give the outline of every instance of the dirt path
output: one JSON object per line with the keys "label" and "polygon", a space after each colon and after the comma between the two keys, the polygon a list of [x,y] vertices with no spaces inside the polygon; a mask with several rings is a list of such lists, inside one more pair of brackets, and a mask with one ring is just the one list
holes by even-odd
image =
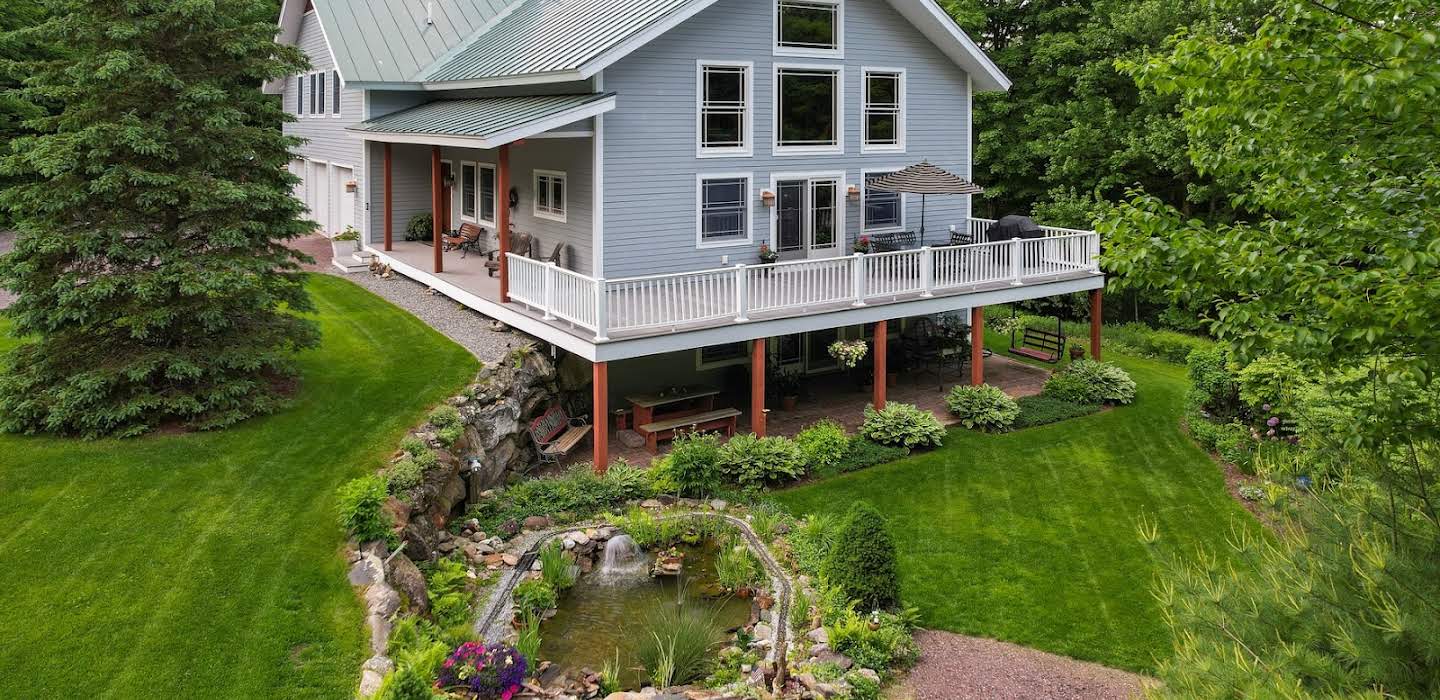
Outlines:
{"label": "dirt path", "polygon": [[905,684],[888,694],[888,698],[922,700],[956,700],[974,698],[1009,700],[1084,698],[1124,699],[1139,697],[1145,684],[1155,682],[1143,676],[1003,642],[942,632],[924,631],[916,635],[922,651],[922,658]]}

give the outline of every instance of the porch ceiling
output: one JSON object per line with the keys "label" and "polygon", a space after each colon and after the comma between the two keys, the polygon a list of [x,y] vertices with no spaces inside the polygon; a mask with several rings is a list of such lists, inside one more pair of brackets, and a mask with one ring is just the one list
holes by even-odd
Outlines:
{"label": "porch ceiling", "polygon": [[499,97],[437,100],[376,118],[348,127],[366,139],[383,142],[454,146],[489,149],[532,136],[612,110],[616,105],[615,93]]}

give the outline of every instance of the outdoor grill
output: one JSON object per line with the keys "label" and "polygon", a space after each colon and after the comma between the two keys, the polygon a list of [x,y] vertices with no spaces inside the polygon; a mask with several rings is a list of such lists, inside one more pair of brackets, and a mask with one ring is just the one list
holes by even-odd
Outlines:
{"label": "outdoor grill", "polygon": [[1000,218],[987,229],[985,236],[989,242],[1010,240],[1014,238],[1029,239],[1045,237],[1041,227],[1028,217],[1020,215],[1011,214]]}

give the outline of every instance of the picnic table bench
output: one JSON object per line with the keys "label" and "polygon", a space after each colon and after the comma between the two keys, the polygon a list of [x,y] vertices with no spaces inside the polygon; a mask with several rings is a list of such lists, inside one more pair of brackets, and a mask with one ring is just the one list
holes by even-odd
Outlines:
{"label": "picnic table bench", "polygon": [[677,430],[693,426],[695,430],[700,431],[715,429],[724,429],[727,436],[733,436],[740,411],[733,408],[723,408],[700,413],[664,419],[636,426],[645,437],[647,450],[653,454],[658,454],[658,443],[660,439],[672,439]]}

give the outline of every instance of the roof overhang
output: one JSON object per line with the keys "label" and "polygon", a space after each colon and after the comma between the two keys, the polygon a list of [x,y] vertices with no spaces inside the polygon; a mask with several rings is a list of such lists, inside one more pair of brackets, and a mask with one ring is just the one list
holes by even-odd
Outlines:
{"label": "roof overhang", "polygon": [[[478,98],[463,100],[440,100],[390,114],[349,127],[350,132],[364,140],[393,143],[434,145],[484,149],[491,149],[548,132],[613,110],[617,103],[615,94],[597,94],[575,104],[559,104],[551,108],[541,107],[537,109],[526,101],[540,102],[552,100],[554,96]],[[483,122],[467,117],[464,108],[486,107],[498,104],[504,109],[534,111],[519,120],[493,116],[500,122],[493,128],[485,128]],[[433,127],[424,125],[426,121],[444,122]]]}
{"label": "roof overhang", "polygon": [[910,22],[955,63],[966,70],[971,77],[973,89],[980,92],[1007,91],[1012,83],[995,64],[934,0],[888,0],[889,4]]}

